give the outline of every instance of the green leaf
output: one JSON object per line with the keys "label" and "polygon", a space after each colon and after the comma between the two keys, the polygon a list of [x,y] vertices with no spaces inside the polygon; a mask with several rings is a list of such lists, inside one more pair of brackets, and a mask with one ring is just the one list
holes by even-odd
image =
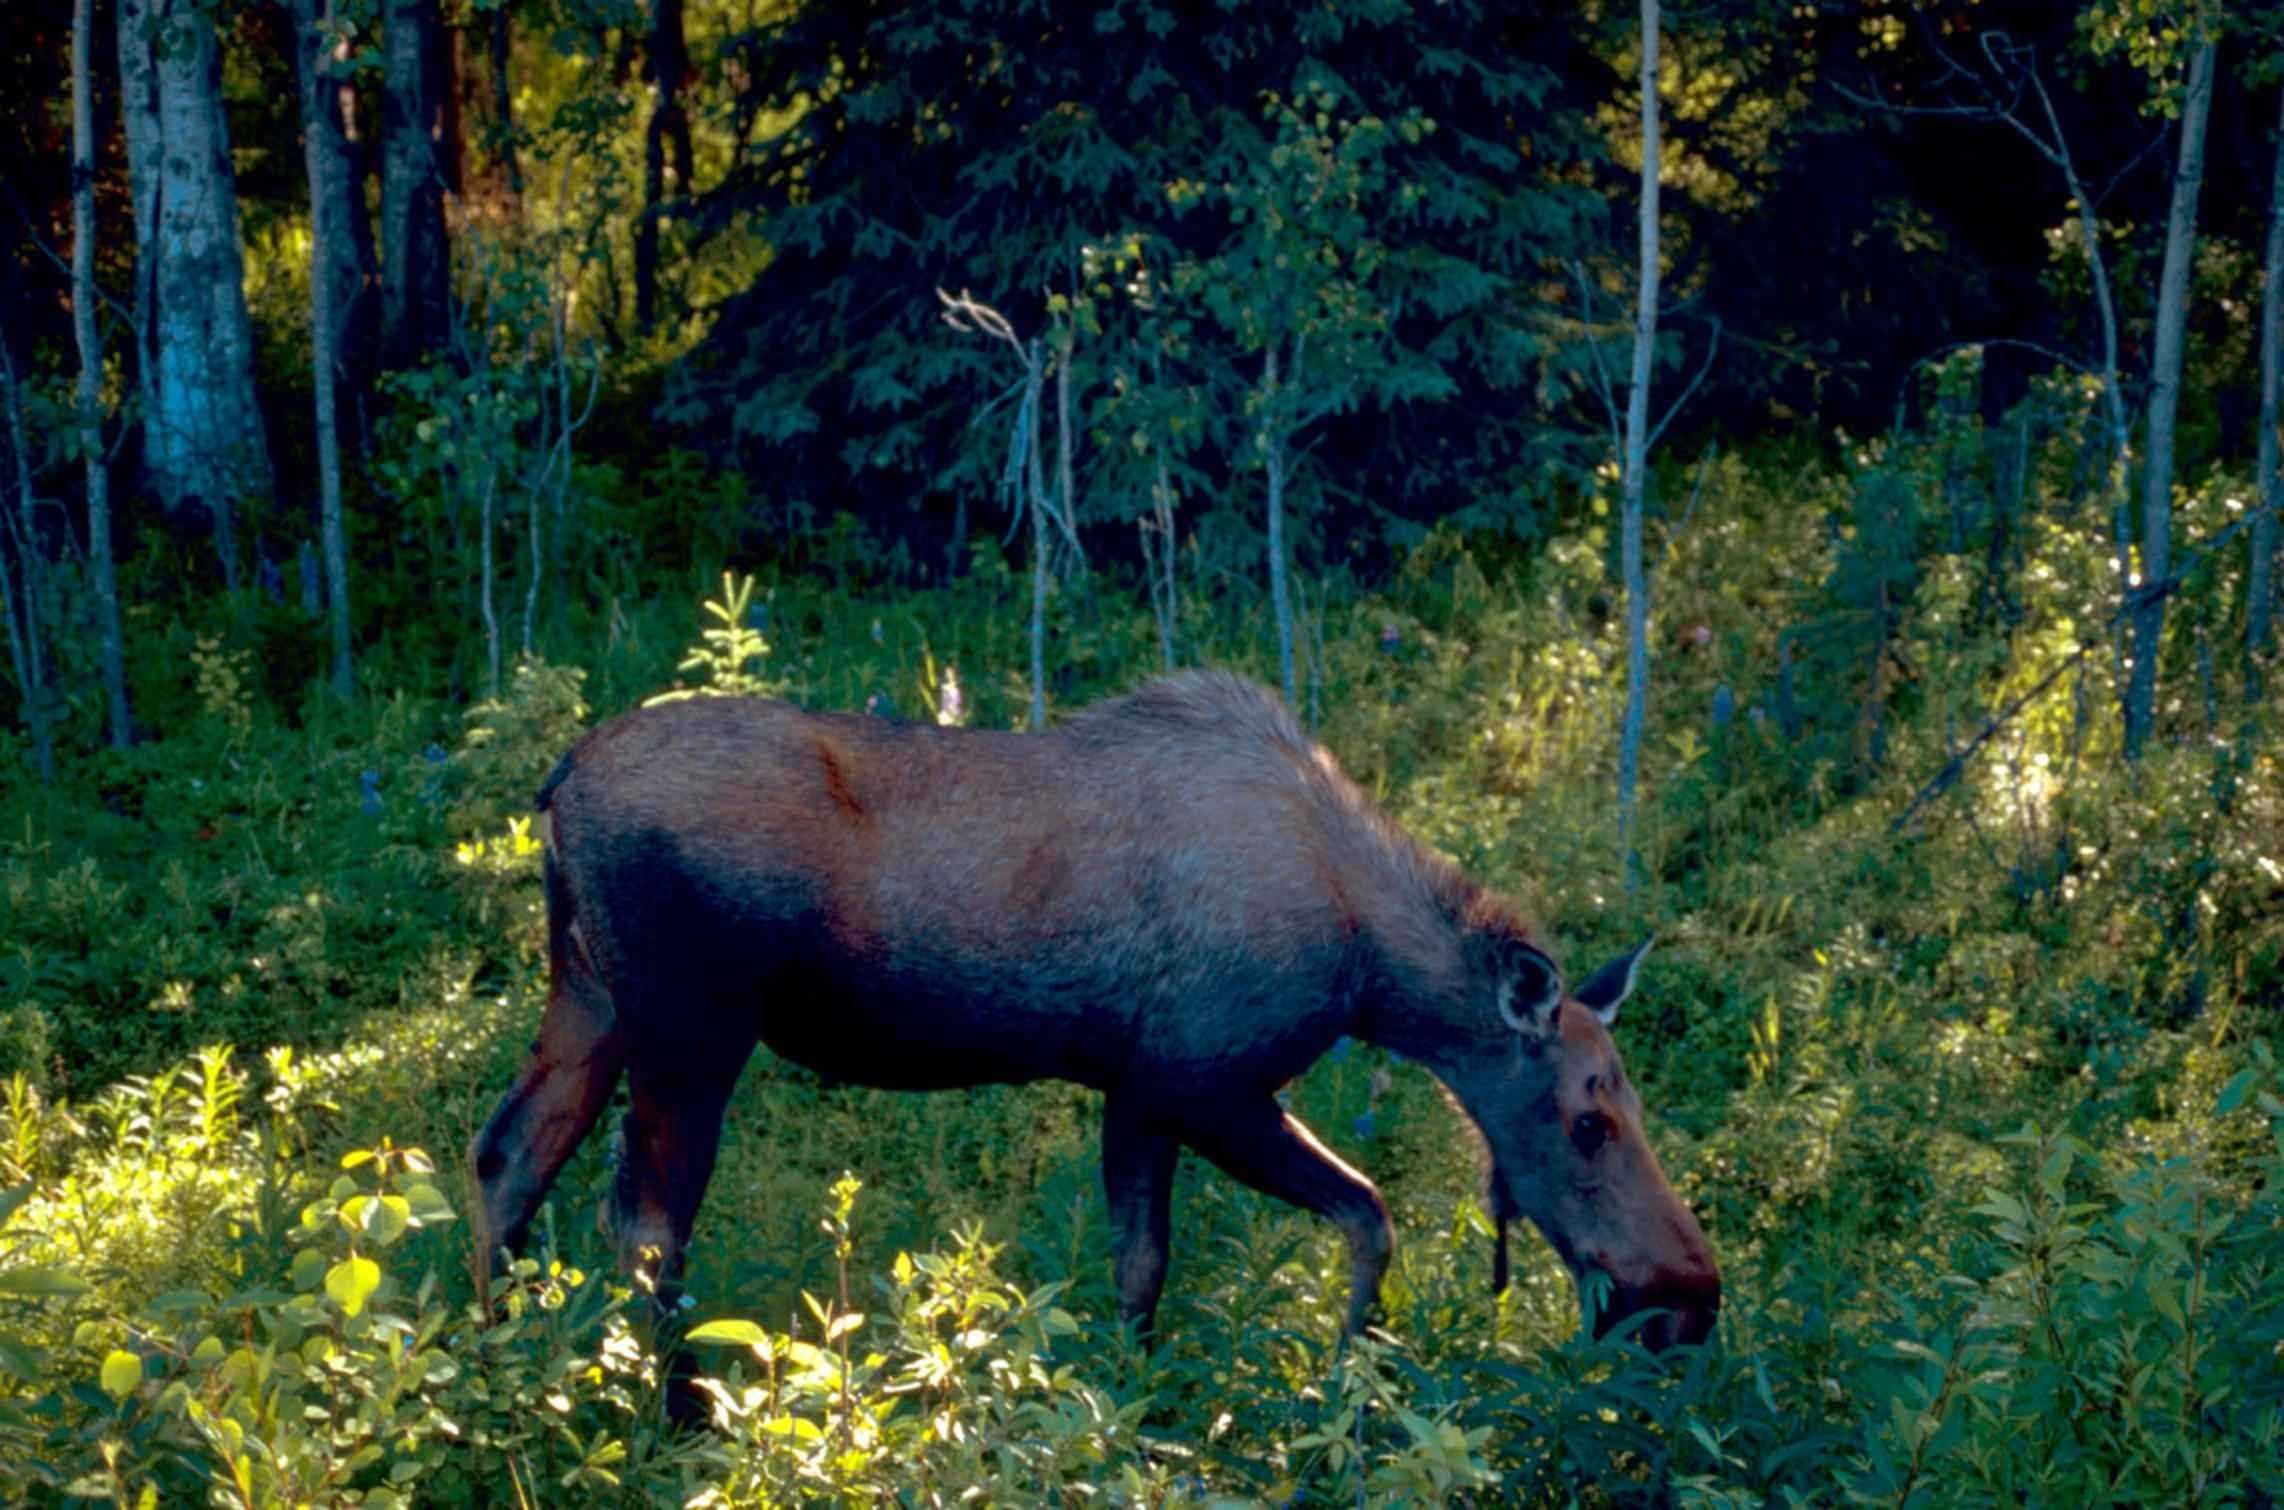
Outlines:
{"label": "green leaf", "polygon": [[455,1213],[446,1197],[432,1184],[425,1182],[415,1182],[406,1188],[404,1198],[416,1226],[454,1220]]}
{"label": "green leaf", "polygon": [[380,1267],[372,1260],[355,1254],[342,1262],[331,1267],[325,1275],[325,1291],[342,1309],[347,1316],[358,1316],[381,1281]]}
{"label": "green leaf", "polygon": [[99,1381],[104,1391],[117,1401],[123,1402],[139,1387],[143,1377],[142,1361],[135,1354],[114,1348],[105,1358],[100,1368]]}
{"label": "green leaf", "polygon": [[2226,1117],[2243,1105],[2253,1088],[2257,1075],[2256,1067],[2246,1067],[2233,1076],[2223,1087],[2219,1093],[2214,1108],[2214,1116]]}
{"label": "green leaf", "polygon": [[306,1292],[315,1288],[320,1282],[326,1266],[324,1253],[314,1248],[304,1248],[295,1254],[289,1269],[291,1281],[298,1290]]}
{"label": "green leaf", "polygon": [[767,1339],[767,1332],[758,1325],[748,1320],[732,1318],[707,1322],[689,1330],[685,1339],[694,1342],[707,1342],[756,1347],[763,1345]]}
{"label": "green leaf", "polygon": [[89,1283],[70,1270],[54,1266],[27,1266],[0,1270],[0,1295],[48,1297],[59,1296],[73,1296],[85,1293],[90,1289]]}
{"label": "green leaf", "polygon": [[42,1372],[40,1355],[15,1336],[0,1333],[0,1370],[28,1383],[37,1381]]}

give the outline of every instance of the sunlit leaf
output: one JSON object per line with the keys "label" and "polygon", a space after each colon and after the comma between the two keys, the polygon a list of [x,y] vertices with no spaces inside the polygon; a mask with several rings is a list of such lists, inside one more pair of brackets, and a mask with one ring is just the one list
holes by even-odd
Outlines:
{"label": "sunlit leaf", "polygon": [[381,1273],[377,1263],[360,1255],[353,1255],[328,1269],[325,1278],[325,1291],[348,1316],[358,1316],[380,1283]]}
{"label": "sunlit leaf", "polygon": [[702,1323],[685,1334],[688,1341],[717,1343],[757,1347],[766,1343],[768,1335],[764,1328],[748,1320],[729,1318]]}
{"label": "sunlit leaf", "polygon": [[100,1368],[99,1381],[104,1391],[118,1401],[123,1401],[139,1387],[143,1377],[142,1360],[133,1353],[115,1349],[107,1354]]}

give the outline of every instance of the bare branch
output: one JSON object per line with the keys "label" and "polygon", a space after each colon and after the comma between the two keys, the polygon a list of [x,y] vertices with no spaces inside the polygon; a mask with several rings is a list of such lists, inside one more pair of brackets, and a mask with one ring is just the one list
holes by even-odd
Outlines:
{"label": "bare branch", "polygon": [[1581,326],[1593,364],[1593,375],[1609,421],[1613,446],[1622,449],[1622,428],[1611,376],[1603,360],[1599,339],[1594,333],[1590,282],[1582,261],[1574,258],[1569,265],[1580,290],[1581,304]]}
{"label": "bare branch", "polygon": [[1668,408],[1665,414],[1651,430],[1646,445],[1647,449],[1654,450],[1664,430],[1704,380],[1719,349],[1723,324],[1717,316],[1711,320],[1711,334],[1704,359],[1696,373]]}

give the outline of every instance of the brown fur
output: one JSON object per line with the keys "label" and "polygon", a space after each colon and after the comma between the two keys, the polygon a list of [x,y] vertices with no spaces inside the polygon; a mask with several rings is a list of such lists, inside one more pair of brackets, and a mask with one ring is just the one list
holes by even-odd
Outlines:
{"label": "brown fur", "polygon": [[[1640,1138],[1640,1113],[1599,1017],[1563,996],[1558,970],[1509,907],[1402,834],[1264,689],[1225,674],[1189,673],[1155,681],[1035,735],[911,727],[757,700],[689,700],[630,713],[583,738],[544,787],[553,988],[535,1056],[475,1144],[480,1253],[519,1243],[536,1204],[622,1069],[635,1091],[615,1207],[623,1261],[670,1284],[711,1167],[728,1092],[756,1040],[838,1078],[910,1089],[1067,1077],[1105,1092],[1104,1160],[1123,1313],[1147,1325],[1165,1277],[1174,1151],[1189,1145],[1241,1180],[1334,1220],[1352,1248],[1351,1327],[1363,1324],[1393,1243],[1379,1193],[1280,1109],[1275,1092],[1346,1034],[1398,1050],[1437,1074],[1487,1138],[1499,1216],[1530,1215],[1574,1266],[1608,1271],[1625,1309],[1670,1304],[1677,1336],[1702,1336],[1719,1293],[1707,1245]],[[1585,1095],[1616,1127],[1607,1153],[1579,1154],[1571,1133]],[[1609,1012],[1632,982],[1630,963],[1579,988]],[[1540,1012],[1519,1028],[1500,1015],[1516,999]]]}

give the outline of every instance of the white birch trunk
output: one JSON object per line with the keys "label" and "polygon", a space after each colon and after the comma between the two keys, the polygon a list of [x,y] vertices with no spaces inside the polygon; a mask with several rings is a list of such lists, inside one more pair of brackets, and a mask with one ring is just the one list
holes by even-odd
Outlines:
{"label": "white birch trunk", "polygon": [[1030,625],[1030,668],[1031,694],[1028,727],[1035,732],[1044,728],[1045,686],[1044,624],[1048,599],[1048,554],[1051,543],[1047,518],[1047,497],[1042,456],[1043,352],[1036,338],[1025,353],[1028,366],[1024,421],[1030,428],[1026,449],[1024,482],[1032,524],[1032,605]]}
{"label": "white birch trunk", "polygon": [[1627,400],[1623,481],[1621,563],[1627,607],[1627,692],[1618,762],[1618,804],[1621,854],[1628,886],[1633,885],[1638,871],[1633,851],[1640,750],[1646,713],[1648,599],[1643,560],[1643,512],[1646,477],[1649,391],[1659,292],[1659,121],[1657,87],[1659,32],[1659,0],[1641,0],[1641,150],[1638,293],[1632,366]]}
{"label": "white birch trunk", "polygon": [[[123,639],[112,543],[106,454],[101,417],[102,349],[96,320],[94,171],[94,139],[90,68],[92,0],[75,0],[72,42],[74,198],[74,236],[72,275],[74,331],[80,367],[76,392],[88,511],[89,555],[108,733],[113,748],[125,748],[132,742],[132,723],[125,689]],[[121,0],[122,72],[127,73],[126,14],[140,8],[140,0]],[[135,193],[139,241],[143,231],[143,175],[135,175]]]}
{"label": "white birch trunk", "polygon": [[314,410],[320,489],[320,531],[326,579],[334,691],[344,699],[353,692],[345,534],[340,474],[337,387],[342,310],[335,271],[352,232],[344,217],[345,187],[340,181],[347,163],[333,137],[338,128],[338,103],[326,61],[331,55],[332,0],[293,0],[306,171],[310,189],[312,222],[310,281]]}
{"label": "white birch trunk", "polygon": [[210,517],[227,582],[236,586],[234,511],[238,499],[271,493],[274,482],[253,381],[253,342],[245,298],[238,208],[220,87],[220,50],[210,10],[192,0],[119,0],[119,51],[138,244],[139,300],[149,321],[144,460],[158,498],[170,512],[195,510]]}
{"label": "white birch trunk", "polygon": [[8,547],[0,552],[0,616],[5,618],[13,673],[22,696],[22,715],[31,744],[34,766],[42,782],[53,782],[55,773],[45,665],[43,566],[35,521],[36,495],[20,388],[10,350],[0,341],[0,407],[5,409],[16,488],[16,511],[0,521],[0,536]]}
{"label": "white birch trunk", "polygon": [[1264,412],[1260,437],[1266,471],[1266,533],[1272,604],[1278,644],[1282,695],[1288,707],[1295,707],[1296,689],[1291,599],[1284,531],[1285,458],[1284,453],[1283,403],[1279,378],[1278,348],[1273,342],[1266,353],[1264,384]]}
{"label": "white birch trunk", "polygon": [[2182,111],[2180,150],[2171,201],[2157,315],[2144,466],[2141,575],[2142,594],[2133,611],[2133,657],[2124,710],[2125,752],[2136,759],[2152,729],[2165,607],[2164,587],[2170,574],[2170,534],[2175,426],[2182,375],[2190,277],[2196,238],[2196,219],[2218,38],[2209,34],[2193,53]]}
{"label": "white birch trunk", "polygon": [[2275,572],[2279,532],[2278,512],[2284,508],[2284,478],[2279,477],[2279,441],[2280,403],[2284,397],[2284,275],[2284,118],[2280,118],[2272,183],[2271,210],[2266,244],[2262,307],[2259,329],[2261,380],[2257,451],[2258,513],[2251,530],[2248,582],[2247,649],[2257,676],[2258,661],[2272,648],[2276,590]]}

